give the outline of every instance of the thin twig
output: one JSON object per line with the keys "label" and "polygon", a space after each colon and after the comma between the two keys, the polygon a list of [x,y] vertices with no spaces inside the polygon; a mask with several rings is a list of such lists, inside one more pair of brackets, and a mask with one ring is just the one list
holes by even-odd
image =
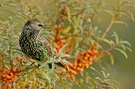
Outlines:
{"label": "thin twig", "polygon": [[114,23],[113,19],[107,28],[104,33],[101,37],[102,40],[107,34],[110,30],[112,26]]}

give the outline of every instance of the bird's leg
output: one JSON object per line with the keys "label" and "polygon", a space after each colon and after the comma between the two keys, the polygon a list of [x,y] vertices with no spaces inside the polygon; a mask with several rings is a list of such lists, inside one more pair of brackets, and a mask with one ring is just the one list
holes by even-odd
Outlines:
{"label": "bird's leg", "polygon": [[33,66],[35,63],[36,62],[32,62],[30,66]]}

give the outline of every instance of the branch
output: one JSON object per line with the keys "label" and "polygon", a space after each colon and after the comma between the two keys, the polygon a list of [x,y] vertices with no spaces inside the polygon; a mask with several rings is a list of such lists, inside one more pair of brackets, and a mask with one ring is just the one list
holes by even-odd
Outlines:
{"label": "branch", "polygon": [[112,26],[113,25],[115,20],[115,16],[113,16],[111,22],[107,28],[104,33],[101,37],[101,39],[105,38],[105,37],[110,30]]}

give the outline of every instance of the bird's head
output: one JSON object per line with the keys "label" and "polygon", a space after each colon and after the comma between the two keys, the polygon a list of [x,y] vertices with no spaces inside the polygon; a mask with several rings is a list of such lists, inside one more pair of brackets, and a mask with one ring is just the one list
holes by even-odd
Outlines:
{"label": "bird's head", "polygon": [[31,31],[32,30],[41,30],[43,28],[48,28],[48,26],[43,25],[39,20],[35,19],[30,19],[32,20],[28,20],[25,24],[25,27],[29,27]]}

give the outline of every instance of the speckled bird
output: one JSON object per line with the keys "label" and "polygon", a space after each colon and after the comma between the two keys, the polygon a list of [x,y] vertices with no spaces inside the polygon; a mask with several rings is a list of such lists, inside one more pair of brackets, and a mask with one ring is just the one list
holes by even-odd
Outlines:
{"label": "speckled bird", "polygon": [[[32,20],[28,20],[25,24],[22,30],[21,35],[19,39],[19,43],[22,50],[25,54],[33,59],[41,61],[40,60],[43,49],[44,48],[47,55],[50,56],[51,56],[51,52],[49,43],[48,42],[45,38],[43,38],[45,39],[41,38],[41,36],[40,32],[42,28],[46,28],[48,26],[43,25],[39,20],[35,19],[30,19]],[[56,63],[61,66],[62,64],[60,63]]]}

